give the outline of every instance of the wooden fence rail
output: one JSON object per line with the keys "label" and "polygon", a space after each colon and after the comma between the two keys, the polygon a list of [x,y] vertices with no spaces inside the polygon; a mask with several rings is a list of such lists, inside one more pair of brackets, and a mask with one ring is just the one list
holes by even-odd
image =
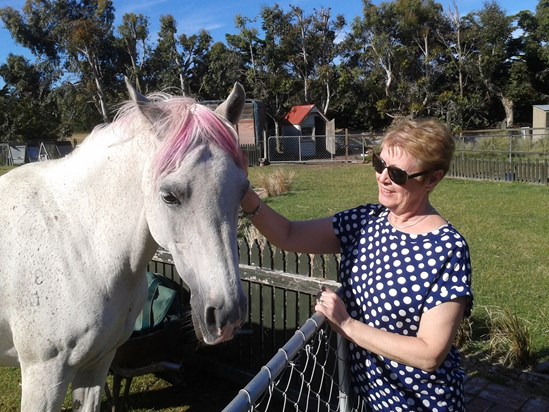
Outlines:
{"label": "wooden fence rail", "polygon": [[528,159],[516,158],[511,161],[499,159],[463,157],[458,154],[453,159],[448,175],[450,177],[466,179],[514,182],[541,184],[545,185],[549,184],[549,161],[546,159]]}

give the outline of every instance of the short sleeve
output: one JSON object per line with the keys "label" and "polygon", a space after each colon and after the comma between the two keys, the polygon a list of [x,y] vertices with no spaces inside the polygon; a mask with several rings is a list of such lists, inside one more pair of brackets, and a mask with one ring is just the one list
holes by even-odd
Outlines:
{"label": "short sleeve", "polygon": [[[433,258],[433,265],[442,263],[440,267],[439,272],[433,283],[427,296],[423,310],[426,311],[443,303],[448,302],[461,297],[468,297],[465,316],[469,316],[472,310],[473,298],[471,283],[471,265],[469,251],[467,244],[458,232],[454,230],[448,230],[441,238],[435,248],[436,255]],[[434,261],[434,259],[438,259],[438,263]]]}

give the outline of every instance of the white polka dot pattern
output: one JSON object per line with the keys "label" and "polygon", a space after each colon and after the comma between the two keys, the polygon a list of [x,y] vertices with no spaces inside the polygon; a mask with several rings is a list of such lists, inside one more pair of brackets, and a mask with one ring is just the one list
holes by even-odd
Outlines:
{"label": "white polka dot pattern", "polygon": [[[334,217],[333,226],[341,245],[341,257],[340,278],[344,288],[347,309],[352,317],[379,329],[404,335],[416,336],[422,313],[440,304],[467,295],[469,299],[466,315],[470,313],[472,303],[470,258],[467,244],[460,234],[449,224],[435,231],[420,235],[407,234],[392,227],[387,220],[388,210],[380,205],[367,205],[339,213]],[[463,411],[463,372],[460,367],[459,352],[453,347],[440,368],[433,374],[389,360],[351,344],[351,365],[355,389],[359,394],[367,398],[370,410],[389,411]]]}

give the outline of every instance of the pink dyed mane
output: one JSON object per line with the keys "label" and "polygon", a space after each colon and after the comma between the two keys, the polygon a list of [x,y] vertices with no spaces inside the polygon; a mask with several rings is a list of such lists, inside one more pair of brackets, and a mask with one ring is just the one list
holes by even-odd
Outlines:
{"label": "pink dyed mane", "polygon": [[189,98],[173,97],[163,94],[151,96],[152,101],[163,111],[163,118],[153,126],[163,141],[161,146],[153,161],[153,176],[157,179],[162,177],[177,169],[185,155],[193,148],[206,141],[216,144],[230,154],[238,166],[243,169],[245,168],[245,158],[239,146],[236,132],[229,122],[222,118],[206,107]]}

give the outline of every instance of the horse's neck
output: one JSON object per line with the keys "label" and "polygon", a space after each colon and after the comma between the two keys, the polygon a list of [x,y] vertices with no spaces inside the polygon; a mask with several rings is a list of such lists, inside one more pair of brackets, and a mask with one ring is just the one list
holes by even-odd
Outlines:
{"label": "horse's neck", "polygon": [[115,243],[122,255],[132,255],[129,259],[130,266],[142,266],[149,261],[157,246],[150,234],[145,216],[143,187],[144,171],[150,162],[151,150],[147,150],[150,143],[140,141],[139,138],[114,141],[107,136],[102,136],[109,131],[104,129],[90,141],[86,142],[68,157],[63,168],[65,173],[71,173],[73,189],[78,196],[73,199],[73,206],[86,227],[84,230],[91,230],[98,243],[108,249]]}

